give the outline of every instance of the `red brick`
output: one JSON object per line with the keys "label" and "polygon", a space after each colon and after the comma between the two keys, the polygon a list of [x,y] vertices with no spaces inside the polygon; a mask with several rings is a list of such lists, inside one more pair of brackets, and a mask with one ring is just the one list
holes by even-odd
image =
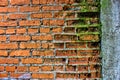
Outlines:
{"label": "red brick", "polygon": [[8,12],[18,12],[18,7],[9,7],[7,8]]}
{"label": "red brick", "polygon": [[18,28],[20,29],[16,29],[16,33],[18,34],[22,34],[26,33],[26,28]]}
{"label": "red brick", "polygon": [[56,28],[53,28],[52,31],[54,33],[58,33],[62,32],[62,28],[58,28],[60,27]]}
{"label": "red brick", "polygon": [[13,28],[9,28],[6,30],[6,34],[14,34],[15,33],[15,29]]}
{"label": "red brick", "polygon": [[3,72],[5,70],[4,66],[0,66],[0,72]]}
{"label": "red brick", "polygon": [[36,28],[29,28],[28,31],[29,34],[33,34],[38,33],[38,29]]}
{"label": "red brick", "polygon": [[37,66],[32,66],[30,67],[29,68],[30,72],[36,72],[40,71],[40,68]]}
{"label": "red brick", "polygon": [[53,79],[54,77],[55,76],[51,73],[47,74],[49,73],[45,73],[41,74],[32,74],[32,78],[43,79]]}
{"label": "red brick", "polygon": [[70,66],[66,66],[65,69],[66,67],[66,71],[76,71],[76,66],[72,66],[74,65]]}
{"label": "red brick", "polygon": [[26,19],[27,18],[27,14],[9,14],[9,19]]}
{"label": "red brick", "polygon": [[3,22],[0,22],[0,27],[8,27],[13,26],[17,26],[17,22],[15,21],[7,21]]}
{"label": "red brick", "polygon": [[18,8],[16,7],[0,7],[0,13],[4,13],[11,12],[17,12],[18,10]]}
{"label": "red brick", "polygon": [[88,65],[88,58],[87,57],[84,57],[80,58],[69,58],[69,60],[68,60],[70,65],[76,64],[77,65]]}
{"label": "red brick", "polygon": [[8,56],[8,52],[5,50],[0,50],[0,56]]}
{"label": "red brick", "polygon": [[8,74],[6,73],[0,73],[0,78],[4,78],[8,77]]}
{"label": "red brick", "polygon": [[40,58],[28,58],[24,59],[21,59],[22,63],[25,64],[41,64],[42,63],[42,59]]}
{"label": "red brick", "polygon": [[38,51],[33,51],[32,55],[33,53],[33,56],[54,56],[54,54],[52,50],[45,50],[47,51],[39,50],[40,51],[36,50]]}
{"label": "red brick", "polygon": [[0,0],[0,6],[8,6],[8,0]]}
{"label": "red brick", "polygon": [[60,41],[77,41],[77,36],[76,35],[72,35],[60,34],[55,34],[54,37],[55,40]]}
{"label": "red brick", "polygon": [[23,5],[30,4],[30,0],[11,0],[10,3],[12,5]]}
{"label": "red brick", "polygon": [[17,49],[18,48],[18,44],[16,43],[0,43],[0,49]]}
{"label": "red brick", "polygon": [[40,33],[49,33],[50,32],[50,28],[40,28]]}
{"label": "red brick", "polygon": [[70,0],[56,0],[56,3],[61,4],[69,4],[70,2]]}
{"label": "red brick", "polygon": [[6,66],[6,71],[9,72],[15,72],[16,67],[14,66]]}
{"label": "red brick", "polygon": [[86,65],[82,66],[78,66],[78,71],[80,71],[84,72],[84,71],[88,72],[88,66],[84,66]]}
{"label": "red brick", "polygon": [[14,50],[10,52],[10,56],[29,56],[30,55],[29,52],[31,51],[27,50]]}
{"label": "red brick", "polygon": [[40,20],[33,20],[27,21],[29,20],[22,20],[24,21],[20,21],[19,24],[21,26],[39,26],[40,24]]}
{"label": "red brick", "polygon": [[41,70],[44,71],[51,71],[52,70],[52,66],[41,66]]}
{"label": "red brick", "polygon": [[6,36],[0,36],[0,41],[6,41]]}
{"label": "red brick", "polygon": [[63,66],[54,66],[54,71],[65,71]]}
{"label": "red brick", "polygon": [[57,50],[56,52],[56,56],[77,56],[76,50]]}
{"label": "red brick", "polygon": [[53,43],[42,43],[41,47],[44,48],[48,49],[53,48],[55,48]]}
{"label": "red brick", "polygon": [[18,64],[19,62],[19,60],[14,58],[0,58],[0,64]]}
{"label": "red brick", "polygon": [[32,0],[32,4],[39,4],[40,2],[39,1],[41,0]]}
{"label": "red brick", "polygon": [[0,21],[4,20],[3,19],[3,15],[0,15]]}
{"label": "red brick", "polygon": [[21,43],[20,46],[20,48],[40,48],[41,44],[39,43]]}
{"label": "red brick", "polygon": [[62,26],[64,25],[64,20],[50,20],[50,25],[51,25],[55,26],[53,25]]}
{"label": "red brick", "polygon": [[18,66],[17,68],[17,72],[27,72],[28,67],[24,66]]}
{"label": "red brick", "polygon": [[39,36],[32,36],[32,40],[52,40],[52,38],[53,40],[52,35],[41,35]]}
{"label": "red brick", "polygon": [[86,44],[88,43],[80,42],[72,42],[70,43],[66,43],[66,48],[86,48]]}
{"label": "red brick", "polygon": [[52,18],[52,13],[48,12],[44,13],[46,12],[42,13],[34,13],[30,16],[33,18],[39,18],[37,19],[42,18]]}
{"label": "red brick", "polygon": [[42,10],[47,11],[58,11],[63,10],[63,7],[61,6],[44,6],[43,5]]}
{"label": "red brick", "polygon": [[43,25],[48,26],[63,26],[64,24],[64,20],[43,20]]}
{"label": "red brick", "polygon": [[20,12],[39,12],[40,8],[39,6],[32,6],[34,7],[26,6],[21,6],[20,8]]}
{"label": "red brick", "polygon": [[10,73],[10,77],[14,78],[18,78],[23,75],[25,74],[22,73]]}
{"label": "red brick", "polygon": [[56,78],[60,78],[67,79],[79,79],[78,76],[78,74],[73,73],[69,74],[71,73],[57,73]]}
{"label": "red brick", "polygon": [[21,35],[17,36],[19,35],[15,36],[17,35],[14,35],[10,36],[10,41],[26,41],[30,40],[30,36],[19,36]]}
{"label": "red brick", "polygon": [[32,3],[35,4],[52,4],[56,1],[52,0],[32,0]]}
{"label": "red brick", "polygon": [[81,35],[79,38],[79,40],[86,41],[99,41],[99,36],[97,35]]}
{"label": "red brick", "polygon": [[4,34],[5,32],[5,30],[4,29],[0,29],[0,34]]}
{"label": "red brick", "polygon": [[53,0],[39,0],[39,4],[52,4],[56,1]]}

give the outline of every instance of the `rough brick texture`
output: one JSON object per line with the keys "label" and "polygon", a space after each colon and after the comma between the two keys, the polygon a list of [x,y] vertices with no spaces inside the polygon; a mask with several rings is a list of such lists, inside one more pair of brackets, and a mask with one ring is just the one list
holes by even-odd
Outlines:
{"label": "rough brick texture", "polygon": [[2,78],[7,78],[8,80],[12,80],[12,78],[18,79],[21,80],[52,80],[99,80],[101,77],[101,68],[100,45],[100,34],[99,11],[99,0],[0,0],[0,80],[4,79]]}

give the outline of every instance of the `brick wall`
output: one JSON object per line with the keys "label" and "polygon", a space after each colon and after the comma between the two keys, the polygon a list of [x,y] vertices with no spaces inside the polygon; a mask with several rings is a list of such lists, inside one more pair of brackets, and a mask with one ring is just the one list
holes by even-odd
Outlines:
{"label": "brick wall", "polygon": [[29,78],[32,80],[38,79],[39,80],[67,80],[65,79],[70,80],[76,79],[75,80],[83,79],[87,78],[91,80],[100,79],[101,77],[101,67],[100,62],[101,64],[100,51],[100,35],[99,12],[99,0],[0,0],[0,79],[5,78],[11,79],[12,78],[28,79]]}

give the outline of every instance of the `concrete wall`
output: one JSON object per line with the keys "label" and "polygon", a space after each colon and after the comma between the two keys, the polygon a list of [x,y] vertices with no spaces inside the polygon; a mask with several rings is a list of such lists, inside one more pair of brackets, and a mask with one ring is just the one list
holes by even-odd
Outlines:
{"label": "concrete wall", "polygon": [[118,0],[101,0],[101,14],[102,30],[102,40],[101,44],[102,54],[102,64],[103,62],[102,68],[103,80],[120,80],[120,1]]}

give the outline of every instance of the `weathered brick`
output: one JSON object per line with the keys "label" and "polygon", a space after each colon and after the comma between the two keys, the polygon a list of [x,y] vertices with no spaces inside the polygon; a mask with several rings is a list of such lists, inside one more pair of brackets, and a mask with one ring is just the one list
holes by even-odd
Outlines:
{"label": "weathered brick", "polygon": [[65,71],[63,66],[55,66],[52,68],[56,71]]}
{"label": "weathered brick", "polygon": [[60,78],[67,79],[73,78],[71,79],[79,79],[78,75],[80,74],[71,73],[73,74],[65,73],[57,73],[56,78]]}
{"label": "weathered brick", "polygon": [[4,13],[11,12],[17,12],[18,10],[18,8],[16,7],[0,7],[0,13]]}
{"label": "weathered brick", "polygon": [[66,48],[86,48],[87,43],[83,42],[70,42],[72,43],[68,42],[70,43],[66,43]]}
{"label": "weathered brick", "polygon": [[10,3],[12,5],[21,5],[30,4],[30,0],[11,0]]}
{"label": "weathered brick", "polygon": [[23,62],[21,63],[26,64],[40,64],[44,61],[40,58],[25,58],[20,60]]}
{"label": "weathered brick", "polygon": [[5,30],[4,29],[0,29],[0,34],[4,34],[5,32]]}
{"label": "weathered brick", "polygon": [[53,28],[52,31],[54,33],[61,33],[62,32],[62,28],[60,27],[56,27],[58,28]]}
{"label": "weathered brick", "polygon": [[4,36],[0,36],[0,41],[6,41],[6,38],[8,37]]}
{"label": "weathered brick", "polygon": [[0,64],[18,64],[19,63],[19,59],[11,58],[0,58]]}
{"label": "weathered brick", "polygon": [[40,69],[41,67],[41,71],[51,71],[52,70],[52,66],[41,66]]}
{"label": "weathered brick", "polygon": [[55,48],[54,45],[54,43],[42,43],[41,46],[41,48],[51,49],[52,47],[52,49]]}
{"label": "weathered brick", "polygon": [[0,78],[4,78],[8,77],[8,74],[6,73],[0,73]]}
{"label": "weathered brick", "polygon": [[8,56],[8,52],[5,50],[0,50],[0,56]]}
{"label": "weathered brick", "polygon": [[78,66],[78,71],[82,71],[82,72],[86,71],[87,73],[88,69],[88,66],[82,65],[84,66]]}
{"label": "weathered brick", "polygon": [[84,57],[82,58],[69,58],[69,60],[68,60],[70,65],[76,64],[77,65],[88,65],[88,58]]}
{"label": "weathered brick", "polygon": [[0,49],[17,49],[18,48],[18,44],[16,43],[0,43]]}
{"label": "weathered brick", "polygon": [[76,66],[66,66],[66,71],[76,71]]}
{"label": "weathered brick", "polygon": [[40,33],[49,33],[50,32],[50,28],[40,28]]}
{"label": "weathered brick", "polygon": [[40,8],[39,6],[32,6],[34,7],[26,6],[21,6],[20,8],[20,12],[37,12],[41,9]]}
{"label": "weathered brick", "polygon": [[75,35],[70,35],[60,34],[56,34],[55,36],[54,34],[54,39],[58,41],[77,41],[77,36]]}
{"label": "weathered brick", "polygon": [[47,11],[58,11],[63,10],[63,7],[61,6],[44,6],[43,5],[42,10]]}
{"label": "weathered brick", "polygon": [[99,41],[99,36],[97,35],[81,35],[80,37],[79,35],[79,40],[86,41]]}
{"label": "weathered brick", "polygon": [[77,56],[77,50],[57,50],[56,52],[56,56]]}
{"label": "weathered brick", "polygon": [[24,21],[20,21],[19,24],[21,26],[40,26],[40,21],[38,20],[33,20],[27,21],[29,20],[22,20]]}
{"label": "weathered brick", "polygon": [[28,68],[29,67],[23,66],[18,66],[17,68],[17,72],[27,72]]}
{"label": "weathered brick", "polygon": [[41,0],[32,0],[32,4],[39,4],[39,1]]}
{"label": "weathered brick", "polygon": [[28,31],[29,34],[33,34],[38,33],[38,29],[36,28],[29,28]]}
{"label": "weathered brick", "polygon": [[43,20],[43,24],[46,26],[63,26],[64,24],[64,20]]}
{"label": "weathered brick", "polygon": [[27,50],[14,50],[10,52],[10,56],[29,56],[30,55],[29,52],[31,51]]}
{"label": "weathered brick", "polygon": [[6,69],[5,68],[4,66],[0,66],[0,72],[2,72]]}
{"label": "weathered brick", "polygon": [[0,6],[8,6],[8,0],[1,0],[0,2]]}
{"label": "weathered brick", "polygon": [[15,21],[6,21],[4,22],[0,22],[0,27],[11,27],[9,26],[13,27],[11,26],[17,26],[17,22]]}
{"label": "weathered brick", "polygon": [[36,36],[32,36],[32,40],[52,40],[52,38],[53,40],[52,35],[48,34],[49,35],[44,35]]}
{"label": "weathered brick", "polygon": [[40,70],[41,69],[37,66],[32,66],[30,67],[29,68],[30,72],[39,72]]}
{"label": "weathered brick", "polygon": [[6,34],[14,34],[15,32],[15,28],[9,28],[6,30]]}
{"label": "weathered brick", "polygon": [[52,18],[52,13],[48,12],[43,12],[45,13],[35,13],[31,14],[31,18]]}
{"label": "weathered brick", "polygon": [[20,43],[20,48],[24,48],[22,49],[29,48],[40,48],[41,44],[39,43],[22,43],[24,42]]}
{"label": "weathered brick", "polygon": [[19,28],[17,29],[16,30],[17,35],[18,34],[22,34],[26,33],[26,28]]}
{"label": "weathered brick", "polygon": [[16,68],[15,66],[6,66],[6,71],[9,72],[15,72]]}
{"label": "weathered brick", "polygon": [[9,15],[9,19],[26,19],[27,18],[27,14],[9,14],[8,17]]}
{"label": "weathered brick", "polygon": [[12,35],[14,36],[10,36],[10,41],[26,41],[30,40],[30,36],[22,36],[18,35],[20,36]]}
{"label": "weathered brick", "polygon": [[55,76],[51,73],[48,74],[47,72],[46,74],[44,73],[40,74],[32,74],[32,78],[43,79],[53,79],[54,77]]}
{"label": "weathered brick", "polygon": [[40,51],[36,50],[38,51],[33,51],[32,55],[33,53],[33,56],[54,56],[54,54],[52,50],[45,50],[47,51],[39,50]]}

